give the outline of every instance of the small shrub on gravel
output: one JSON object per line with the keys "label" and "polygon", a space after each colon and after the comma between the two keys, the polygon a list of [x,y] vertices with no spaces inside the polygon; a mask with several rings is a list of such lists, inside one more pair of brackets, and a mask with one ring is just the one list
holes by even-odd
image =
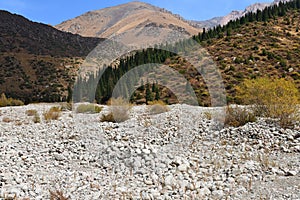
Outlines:
{"label": "small shrub on gravel", "polygon": [[4,117],[2,120],[3,122],[8,123],[12,122],[12,119],[8,118],[9,117]]}
{"label": "small shrub on gravel", "polygon": [[40,123],[41,121],[40,117],[38,113],[37,112],[34,116],[33,121],[35,123]]}
{"label": "small shrub on gravel", "polygon": [[149,102],[149,113],[152,115],[158,114],[162,113],[170,111],[169,110],[169,109],[166,104],[162,101],[152,101],[154,102]]}
{"label": "small shrub on gravel", "polygon": [[116,121],[114,118],[113,114],[114,113],[110,112],[109,113],[104,115],[104,113],[102,116],[100,120],[102,122],[111,122],[115,123]]}
{"label": "small shrub on gravel", "polygon": [[64,193],[60,191],[50,191],[50,200],[68,200],[70,199],[66,197],[62,194]]}
{"label": "small shrub on gravel", "polygon": [[60,104],[62,112],[63,111],[71,111],[73,106],[73,104],[68,102],[64,102]]}
{"label": "small shrub on gravel", "polygon": [[296,122],[300,120],[298,108],[300,95],[298,90],[294,82],[289,80],[282,79],[259,78],[252,80],[245,80],[237,89],[238,98],[241,102],[245,104],[250,105],[254,113],[259,116],[270,118],[274,118],[279,119],[279,124],[284,128],[291,127]]}
{"label": "small shrub on gravel", "polygon": [[27,116],[35,116],[37,114],[37,110],[31,109],[33,110],[26,110],[25,113]]}
{"label": "small shrub on gravel", "polygon": [[105,115],[102,115],[101,119],[101,122],[111,122],[118,123],[123,122],[129,119],[129,111],[131,110],[132,106],[132,105],[122,98],[118,98],[116,99],[112,98],[109,102],[110,102],[109,113]]}
{"label": "small shrub on gravel", "polygon": [[61,108],[59,107],[53,106],[55,107],[51,107],[48,111],[43,114],[44,115],[44,119],[47,121],[54,120],[58,120],[59,116],[60,118],[61,112]]}
{"label": "small shrub on gravel", "polygon": [[255,122],[256,120],[256,118],[254,114],[246,108],[242,108],[235,106],[236,107],[228,106],[227,105],[226,111],[226,115],[224,124],[226,125],[224,126],[230,126],[237,127],[242,126],[248,123],[249,122]]}
{"label": "small shrub on gravel", "polygon": [[5,94],[3,93],[2,92],[0,99],[0,107],[11,106],[21,106],[25,104],[20,100],[15,99],[11,98],[7,98]]}
{"label": "small shrub on gravel", "polygon": [[208,120],[211,120],[212,118],[212,113],[210,112],[205,112],[203,113],[204,117]]}
{"label": "small shrub on gravel", "polygon": [[100,113],[102,111],[102,107],[95,104],[82,104],[78,106],[76,110],[77,113],[91,113],[89,114]]}

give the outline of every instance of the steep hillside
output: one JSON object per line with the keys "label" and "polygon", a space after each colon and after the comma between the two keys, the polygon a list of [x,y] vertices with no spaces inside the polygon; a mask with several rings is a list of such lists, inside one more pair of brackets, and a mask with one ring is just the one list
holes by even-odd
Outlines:
{"label": "steep hillside", "polygon": [[25,18],[19,15],[15,15],[10,13],[6,11],[0,11],[0,52],[18,53],[19,52],[38,55],[50,55],[64,57],[85,56],[98,44],[100,40],[96,38],[85,38],[78,35],[73,35],[73,34],[60,31],[50,26],[44,24],[32,22]]}
{"label": "steep hillside", "polygon": [[[112,36],[118,36],[122,39],[132,37],[134,41],[138,41],[141,43],[145,41],[150,41],[154,43],[158,43],[165,40],[168,34],[177,33],[182,33],[188,35],[192,35],[197,34],[201,30],[194,27],[177,15],[175,15],[163,9],[141,2],[131,2],[129,3],[89,12],[70,20],[63,22],[55,27],[61,30],[84,36],[108,38]],[[156,33],[160,28],[164,29],[163,33],[160,33],[158,37]]]}
{"label": "steep hillside", "polygon": [[86,38],[57,30],[54,28],[43,24],[32,22],[21,16],[12,14],[6,11],[0,11],[0,93],[5,93],[10,97],[18,98],[26,102],[39,101],[58,101],[67,97],[67,88],[74,80],[75,75],[81,60],[85,56],[102,40],[98,38]]}
{"label": "steep hillside", "polygon": [[[251,79],[264,76],[269,76],[275,78],[285,78],[294,80],[300,90],[300,35],[299,31],[300,19],[300,0],[296,0],[289,3],[269,7],[257,13],[250,13],[235,21],[232,21],[223,27],[219,26],[193,37],[193,39],[200,43],[209,53],[211,58],[218,67],[222,75],[229,102],[237,102],[235,87],[246,79]],[[114,85],[123,74],[138,64],[143,64],[139,61],[153,52],[157,54],[145,61],[150,62],[161,62],[175,69],[189,81],[194,89],[201,105],[209,105],[210,99],[208,90],[203,78],[191,64],[184,59],[177,56],[170,57],[167,53],[150,49],[122,61],[122,66],[106,72],[105,76],[109,81],[104,79],[99,82],[98,101],[103,103],[109,96],[106,91],[112,91]],[[145,102],[145,89],[139,88],[132,98],[135,102]],[[160,88],[160,99],[165,101],[170,100],[176,100],[175,96],[162,88]],[[184,49],[189,48],[189,41],[178,44],[177,49]],[[206,67],[206,60],[202,58],[200,60],[202,67]],[[177,84],[173,77],[167,80]],[[176,81],[179,84],[186,84],[181,82]],[[118,74],[118,76],[112,76],[112,74]]]}
{"label": "steep hillside", "polygon": [[296,10],[291,10],[281,17],[275,17],[275,19],[270,19],[266,22],[259,22],[247,23],[240,27],[227,32],[227,36],[223,38],[210,40],[203,44],[212,56],[222,72],[228,94],[228,100],[234,100],[235,94],[234,87],[244,79],[249,79],[264,76],[289,78],[294,80],[300,90],[300,33],[298,32],[300,20],[300,9]]}

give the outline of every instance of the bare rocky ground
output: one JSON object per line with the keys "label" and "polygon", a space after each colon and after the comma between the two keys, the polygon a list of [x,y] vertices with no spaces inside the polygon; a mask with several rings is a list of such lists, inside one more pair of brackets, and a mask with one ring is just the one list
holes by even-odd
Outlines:
{"label": "bare rocky ground", "polygon": [[[129,121],[118,124],[114,123],[100,122],[100,116],[108,110],[106,106],[100,114],[77,114],[71,111],[64,111],[59,119],[48,123],[43,120],[42,114],[53,105],[47,104],[37,104],[19,107],[11,107],[0,108],[0,199],[50,199],[50,192],[61,191],[66,198],[73,199],[196,199],[300,199],[300,133],[299,129],[292,130],[280,128],[274,124],[262,119],[255,123],[250,123],[240,128],[225,128],[219,131],[212,129],[212,121],[205,118],[206,113],[215,109],[204,108],[182,105],[172,105],[169,112],[156,115],[149,115],[145,106],[134,106]],[[36,109],[41,117],[41,123],[33,123],[33,117],[26,116],[25,112],[30,109]]]}

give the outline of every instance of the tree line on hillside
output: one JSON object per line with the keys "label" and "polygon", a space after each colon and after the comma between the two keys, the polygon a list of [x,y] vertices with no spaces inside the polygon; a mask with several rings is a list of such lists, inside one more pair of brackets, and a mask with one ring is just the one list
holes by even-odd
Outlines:
{"label": "tree line on hillside", "polygon": [[200,43],[204,41],[206,41],[213,38],[221,38],[225,36],[230,36],[232,30],[240,27],[240,26],[250,22],[265,22],[271,19],[274,19],[279,16],[285,16],[287,12],[287,11],[295,9],[300,9],[300,0],[294,0],[292,1],[284,3],[280,1],[278,5],[269,6],[262,10],[258,10],[255,12],[250,12],[246,14],[238,19],[229,21],[226,25],[223,26],[219,25],[213,28],[206,31],[205,27],[202,32],[197,35],[193,36],[194,40]]}
{"label": "tree line on hillside", "polygon": [[[203,45],[209,45],[211,39],[216,38],[220,38],[231,35],[232,30],[236,29],[247,23],[260,22],[265,22],[271,19],[274,19],[279,16],[285,16],[288,10],[300,9],[300,0],[295,0],[285,3],[281,2],[277,5],[267,7],[263,10],[257,10],[257,12],[250,12],[238,19],[230,21],[229,23],[223,26],[217,26],[207,30],[204,28],[202,32],[194,36],[190,39],[185,40],[181,40],[174,45],[166,44],[134,52],[134,54],[125,58],[121,58],[118,66],[114,67],[110,66],[104,67],[105,71],[99,71],[95,74],[91,74],[85,78],[79,77],[74,87],[74,93],[73,97],[75,102],[80,101],[92,101],[96,100],[97,103],[106,103],[112,96],[112,92],[120,78],[130,70],[131,70],[138,66],[149,63],[164,63],[166,59],[176,55],[177,54],[172,52],[180,52],[184,51],[192,46],[194,41]],[[136,87],[140,91],[138,95],[143,94],[148,101],[149,97],[149,92],[144,92],[143,82],[138,87],[132,85],[138,80],[135,80],[143,74],[136,74],[136,76],[130,77],[131,79],[127,80],[127,85],[123,85],[122,91],[126,91],[132,87]],[[135,94],[130,97],[134,102]],[[155,93],[159,96],[159,91],[156,89]],[[147,69],[144,71],[138,73],[147,73]],[[161,88],[156,85],[156,88]],[[148,86],[151,83],[147,83]]]}

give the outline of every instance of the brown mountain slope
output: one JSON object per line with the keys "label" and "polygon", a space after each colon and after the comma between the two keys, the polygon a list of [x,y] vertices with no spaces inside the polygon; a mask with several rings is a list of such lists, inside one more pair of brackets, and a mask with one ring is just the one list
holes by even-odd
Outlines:
{"label": "brown mountain slope", "polygon": [[26,102],[39,101],[57,101],[67,96],[67,87],[73,80],[81,60],[85,56],[102,40],[98,38],[86,38],[57,30],[54,28],[43,24],[32,22],[21,16],[12,14],[5,11],[0,11],[0,93],[5,93],[10,97],[18,98]]}
{"label": "brown mountain slope", "polygon": [[69,56],[85,56],[98,44],[100,40],[96,38],[85,38],[78,35],[73,35],[73,34],[60,31],[50,26],[44,24],[32,22],[25,18],[19,15],[15,15],[5,11],[0,11],[0,52],[5,52],[16,53],[20,52],[38,55]]}
{"label": "brown mountain slope", "polygon": [[[95,37],[109,38],[116,35],[123,38],[129,37],[123,35],[130,34],[136,42],[137,38],[141,41],[149,40],[152,42],[159,42],[164,41],[168,33],[182,33],[188,35],[192,35],[197,34],[200,30],[194,27],[177,15],[175,15],[163,9],[141,2],[131,2],[129,3],[94,11],[88,12],[80,16],[62,23],[55,27],[61,30],[84,36]],[[148,35],[153,35],[159,27],[164,29],[163,33],[159,34],[159,37],[155,36],[155,41]]]}
{"label": "brown mountain slope", "polygon": [[[261,21],[247,22],[237,25],[237,28],[228,28],[217,36],[213,38],[204,39],[200,43],[204,49],[208,50],[209,56],[203,56],[193,48],[187,59],[177,56],[167,58],[163,64],[170,66],[185,77],[191,84],[198,98],[200,105],[210,105],[210,95],[206,83],[201,75],[191,64],[196,62],[199,69],[210,76],[209,81],[218,84],[214,71],[211,67],[210,61],[213,60],[222,75],[223,80],[228,102],[233,103],[239,103],[236,93],[236,86],[240,84],[246,79],[255,79],[253,78],[268,76],[272,78],[286,78],[294,81],[300,90],[300,34],[299,30],[300,22],[300,9],[293,9],[285,12],[284,16],[274,16],[265,22]],[[172,76],[172,78],[166,77],[162,74],[150,74],[146,72],[149,77],[158,77],[156,80],[164,80],[169,84],[184,86],[186,83],[179,80],[176,76]],[[170,103],[176,102],[176,96],[171,94],[164,88],[160,88],[160,99]],[[145,102],[145,89],[138,90],[134,96],[134,101],[141,103]],[[142,55],[137,54],[136,59],[132,61],[129,60],[127,63],[135,63]],[[149,81],[155,83],[154,79]],[[198,56],[193,55],[194,51]],[[187,44],[185,48],[190,48]],[[100,95],[99,102],[102,100]],[[181,48],[184,49],[182,43]],[[105,83],[108,81],[101,81]]]}
{"label": "brown mountain slope", "polygon": [[[224,81],[229,102],[235,102],[236,98],[235,87],[244,80],[259,77],[267,76],[275,78],[287,78],[295,81],[300,90],[300,34],[299,30],[300,20],[300,10],[292,10],[282,17],[277,17],[266,22],[259,22],[247,23],[236,29],[233,29],[223,37],[208,40],[202,43],[203,47],[208,50],[212,58],[218,66]],[[207,91],[203,90],[203,80],[200,75],[195,75],[195,70],[188,68],[188,63],[184,64],[177,63],[173,65],[174,68],[186,71],[185,75],[191,82],[198,96],[203,102],[206,98]]]}

